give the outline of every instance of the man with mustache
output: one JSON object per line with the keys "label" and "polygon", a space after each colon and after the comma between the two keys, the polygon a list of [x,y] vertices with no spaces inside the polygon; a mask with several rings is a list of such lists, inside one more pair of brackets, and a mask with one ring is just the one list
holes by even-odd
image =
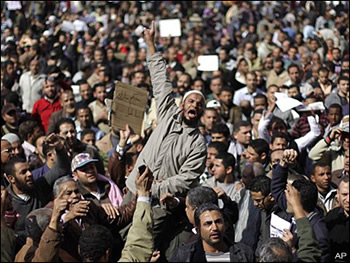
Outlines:
{"label": "man with mustache", "polygon": [[217,205],[209,203],[204,203],[195,211],[195,223],[200,236],[197,240],[182,247],[177,250],[169,262],[254,262],[254,257],[253,250],[248,246],[242,243],[235,243],[228,239],[224,238],[226,228],[223,213]]}

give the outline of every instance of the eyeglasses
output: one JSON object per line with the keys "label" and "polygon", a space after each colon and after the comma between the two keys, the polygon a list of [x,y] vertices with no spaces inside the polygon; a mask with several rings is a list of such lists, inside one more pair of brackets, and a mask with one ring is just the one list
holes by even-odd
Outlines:
{"label": "eyeglasses", "polygon": [[15,152],[14,151],[14,149],[13,148],[10,148],[6,149],[2,151],[0,152],[2,153],[6,153],[4,152],[9,153]]}

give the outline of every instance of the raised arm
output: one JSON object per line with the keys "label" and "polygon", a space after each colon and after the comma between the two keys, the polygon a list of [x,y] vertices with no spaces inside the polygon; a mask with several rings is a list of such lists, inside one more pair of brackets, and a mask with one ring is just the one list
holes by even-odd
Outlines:
{"label": "raised arm", "polygon": [[309,158],[315,161],[321,160],[325,162],[330,164],[331,162],[331,158],[330,153],[328,150],[332,141],[336,140],[340,135],[341,133],[341,129],[339,128],[334,128],[330,133],[325,139],[321,140],[313,147],[309,153]]}
{"label": "raised arm", "polygon": [[297,156],[298,155],[296,151],[291,149],[288,149],[284,151],[282,159],[275,169],[273,169],[273,174],[271,184],[271,192],[273,196],[277,202],[279,207],[284,211],[286,211],[287,207],[287,203],[285,191],[287,182],[288,174],[288,166],[289,164],[293,164],[296,160]]}
{"label": "raised arm", "polygon": [[[299,241],[297,253],[298,259],[304,262],[319,262],[321,257],[322,252],[319,248],[318,242],[311,224],[305,212],[302,207],[300,195],[298,191],[291,185],[287,185],[285,193],[286,193],[286,197],[289,203],[293,208],[297,229],[297,234]],[[288,243],[293,249],[293,245],[292,238],[293,236],[289,230],[286,230],[285,234],[284,234],[282,239]]]}
{"label": "raised arm", "polygon": [[297,139],[295,141],[298,147],[299,151],[300,152],[301,152],[317,138],[321,133],[321,132],[317,123],[314,116],[309,116],[307,117],[310,128],[310,131],[305,135],[304,136]]}
{"label": "raised arm", "polygon": [[123,249],[121,258],[120,258],[119,262],[148,262],[152,256],[154,243],[153,240],[153,236],[152,232],[153,224],[152,212],[151,208],[150,191],[153,180],[152,172],[147,167],[145,171],[141,176],[138,172],[135,182],[138,197],[137,202],[136,209],[133,220],[133,223],[129,231],[124,249]]}
{"label": "raised arm", "polygon": [[56,151],[57,155],[57,159],[54,167],[44,175],[44,177],[49,185],[52,187],[55,181],[59,178],[70,173],[71,169],[71,161],[67,154],[67,153],[62,142],[62,139],[57,135],[53,133],[52,133],[45,139],[49,146],[54,147]]}
{"label": "raised arm", "polygon": [[153,94],[156,100],[157,116],[159,120],[165,117],[170,108],[177,109],[175,102],[172,96],[173,87],[168,75],[165,61],[160,53],[156,53],[154,38],[155,38],[155,24],[153,20],[151,29],[145,29],[144,34],[145,40],[149,48],[148,52],[148,56],[147,60],[150,72],[153,89]]}

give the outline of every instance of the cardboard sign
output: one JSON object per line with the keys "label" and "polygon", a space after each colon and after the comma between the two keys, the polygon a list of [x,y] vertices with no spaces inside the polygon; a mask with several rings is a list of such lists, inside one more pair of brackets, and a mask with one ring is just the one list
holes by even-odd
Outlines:
{"label": "cardboard sign", "polygon": [[199,66],[196,68],[200,71],[214,71],[218,70],[219,66],[219,59],[217,55],[201,55],[203,56],[198,56],[198,60]]}
{"label": "cardboard sign", "polygon": [[180,19],[167,19],[165,20],[161,20],[159,21],[159,25],[160,37],[174,37],[181,36],[181,26]]}
{"label": "cardboard sign", "polygon": [[143,90],[121,82],[117,81],[115,85],[114,97],[112,105],[112,110],[110,118],[110,126],[124,130],[127,123],[135,133],[141,135],[142,125],[143,120],[148,98],[148,92]]}

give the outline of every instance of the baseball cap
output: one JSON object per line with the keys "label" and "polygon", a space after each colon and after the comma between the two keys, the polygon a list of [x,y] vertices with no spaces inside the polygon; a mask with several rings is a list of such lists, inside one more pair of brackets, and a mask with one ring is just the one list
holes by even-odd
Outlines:
{"label": "baseball cap", "polygon": [[91,162],[95,162],[99,161],[96,159],[92,159],[89,153],[81,153],[77,155],[73,158],[71,165],[72,172],[73,172],[78,168],[82,167],[87,164]]}
{"label": "baseball cap", "polygon": [[6,113],[6,114],[9,113],[9,112],[14,110],[15,111],[17,110],[15,105],[12,103],[8,103],[4,105],[1,111],[1,113],[2,115]]}
{"label": "baseball cap", "polygon": [[212,108],[221,107],[221,105],[219,101],[215,100],[212,100],[208,102],[206,106],[208,108]]}

